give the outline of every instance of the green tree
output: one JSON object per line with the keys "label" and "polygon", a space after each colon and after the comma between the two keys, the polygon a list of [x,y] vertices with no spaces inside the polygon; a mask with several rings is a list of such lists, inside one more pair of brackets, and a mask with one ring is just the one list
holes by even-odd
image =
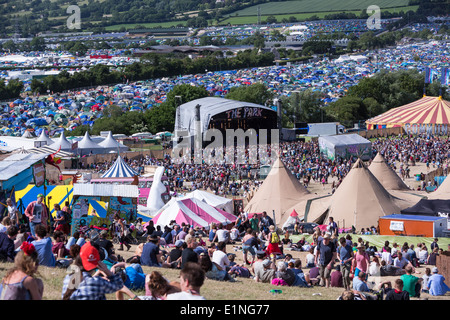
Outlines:
{"label": "green tree", "polygon": [[273,92],[269,91],[265,85],[260,83],[256,83],[249,86],[232,87],[230,91],[226,96],[227,99],[235,100],[254,103],[264,105],[269,101],[273,99]]}

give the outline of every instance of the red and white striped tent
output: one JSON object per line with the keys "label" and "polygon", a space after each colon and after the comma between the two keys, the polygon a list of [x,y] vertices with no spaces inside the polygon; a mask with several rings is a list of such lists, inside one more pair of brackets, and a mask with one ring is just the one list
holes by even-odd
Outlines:
{"label": "red and white striped tent", "polygon": [[414,102],[395,108],[393,108],[384,113],[366,121],[367,126],[367,130],[397,127],[403,127],[405,132],[414,134],[416,133],[443,134],[447,134],[450,123],[450,102],[442,99],[441,97],[429,96],[425,96]]}

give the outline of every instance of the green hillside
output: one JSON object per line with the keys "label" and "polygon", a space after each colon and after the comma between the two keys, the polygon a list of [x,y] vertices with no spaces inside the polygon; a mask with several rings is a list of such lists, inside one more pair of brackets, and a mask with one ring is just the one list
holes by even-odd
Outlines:
{"label": "green hillside", "polygon": [[[297,0],[295,1],[291,1],[271,2],[253,6],[235,12],[230,15],[247,16],[252,16],[257,15],[257,9],[260,8],[261,15],[276,15],[281,14],[304,13],[329,12],[332,11],[352,11],[356,10],[360,11],[367,8],[375,3],[373,0]],[[398,7],[405,7],[409,5],[409,0],[377,0],[376,5],[383,9]]]}

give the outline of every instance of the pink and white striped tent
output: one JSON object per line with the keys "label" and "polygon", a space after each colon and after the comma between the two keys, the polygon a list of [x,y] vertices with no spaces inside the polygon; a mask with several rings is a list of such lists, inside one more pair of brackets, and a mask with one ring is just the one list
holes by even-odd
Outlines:
{"label": "pink and white striped tent", "polygon": [[212,206],[198,199],[194,198],[182,199],[172,198],[164,207],[159,210],[152,220],[153,220],[155,226],[160,225],[162,228],[173,220],[178,224],[184,223],[193,226],[206,227],[212,223],[221,223],[226,225],[235,221],[238,218],[232,214]]}

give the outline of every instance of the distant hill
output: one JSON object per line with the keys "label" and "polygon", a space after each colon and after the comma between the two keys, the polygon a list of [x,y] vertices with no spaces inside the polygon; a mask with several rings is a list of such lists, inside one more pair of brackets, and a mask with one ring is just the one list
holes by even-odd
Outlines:
{"label": "distant hill", "polygon": [[[192,27],[202,27],[213,24],[227,24],[230,17],[257,16],[259,6],[261,16],[302,14],[301,19],[305,19],[309,17],[323,17],[325,12],[360,12],[372,4],[373,0],[302,0],[280,1],[254,0],[131,0],[85,0],[81,1],[65,0],[0,0],[0,38],[16,34],[21,37],[29,37],[44,31],[55,31],[68,32],[66,22],[73,12],[66,13],[68,6],[76,4],[80,8],[81,24],[81,31],[93,31],[114,30],[114,26],[122,25],[120,28],[136,27],[147,24],[169,26],[182,25]],[[444,0],[377,0],[377,5],[382,9],[393,12],[420,11],[437,15],[448,13],[448,2]]]}

